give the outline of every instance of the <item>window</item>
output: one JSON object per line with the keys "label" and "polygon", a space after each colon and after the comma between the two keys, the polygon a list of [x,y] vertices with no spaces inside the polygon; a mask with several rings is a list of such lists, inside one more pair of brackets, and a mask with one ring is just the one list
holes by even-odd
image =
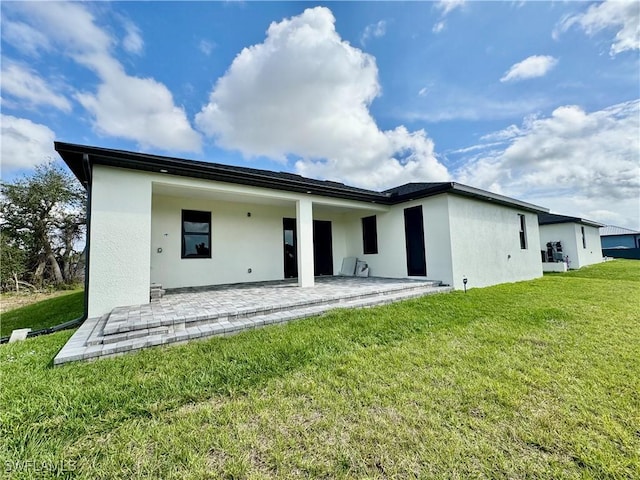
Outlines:
{"label": "window", "polygon": [[190,210],[182,210],[182,258],[211,258],[211,212],[196,211]]}
{"label": "window", "polygon": [[525,216],[522,214],[518,214],[519,220],[519,230],[520,248],[523,249],[527,249],[526,227],[526,223]]}
{"label": "window", "polygon": [[586,243],[585,231],[584,226],[581,226],[582,244],[584,249],[586,249],[587,248]]}
{"label": "window", "polygon": [[363,254],[378,254],[377,233],[377,228],[376,215],[362,218],[363,246]]}

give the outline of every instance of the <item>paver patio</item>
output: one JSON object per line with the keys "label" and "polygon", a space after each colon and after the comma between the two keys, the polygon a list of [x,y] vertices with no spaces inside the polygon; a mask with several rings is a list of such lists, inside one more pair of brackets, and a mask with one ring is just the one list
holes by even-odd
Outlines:
{"label": "paver patio", "polygon": [[98,318],[88,318],[65,345],[54,359],[54,364],[112,356],[156,345],[180,343],[193,339],[219,335],[234,334],[246,329],[318,315],[335,308],[358,308],[384,304],[430,294],[447,292],[452,289],[437,282],[406,279],[337,277],[317,277],[315,287],[301,288],[293,281],[281,281],[206,287],[198,287],[169,290],[163,298],[147,304],[118,307],[108,314]]}

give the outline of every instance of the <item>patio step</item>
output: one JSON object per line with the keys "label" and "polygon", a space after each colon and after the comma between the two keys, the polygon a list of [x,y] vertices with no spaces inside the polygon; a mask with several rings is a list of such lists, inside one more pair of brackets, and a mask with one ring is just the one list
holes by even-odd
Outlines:
{"label": "patio step", "polygon": [[71,361],[84,360],[115,356],[153,346],[183,343],[190,340],[219,336],[233,335],[245,330],[316,316],[337,308],[366,308],[433,294],[450,292],[452,287],[430,286],[422,285],[421,287],[401,289],[379,294],[358,295],[345,298],[341,301],[332,303],[322,302],[300,305],[286,309],[266,311],[249,316],[234,315],[207,320],[177,323],[169,326],[125,332],[102,337],[103,344],[89,343],[97,340],[104,317],[91,319],[90,334],[86,328],[84,334],[79,336],[87,339],[85,344],[81,345],[81,338],[76,338],[80,329],[54,359],[54,366]]}
{"label": "patio step", "polygon": [[114,309],[104,323],[102,334],[106,337],[117,335],[118,341],[123,338],[135,338],[143,335],[126,336],[130,332],[143,331],[149,334],[161,333],[161,328],[182,325],[186,327],[210,324],[219,321],[233,322],[237,320],[257,317],[280,312],[287,312],[293,309],[330,305],[334,308],[336,303],[343,304],[362,299],[382,299],[403,292],[409,294],[413,291],[418,296],[429,293],[431,289],[439,287],[441,282],[435,281],[418,281],[413,284],[403,284],[393,288],[388,287],[366,292],[344,293],[322,296],[315,299],[293,300],[282,299],[281,303],[257,307],[253,306],[215,310],[202,310],[197,313],[173,312],[165,312],[158,314],[139,314],[134,310],[134,317],[130,316],[131,310],[126,307]]}

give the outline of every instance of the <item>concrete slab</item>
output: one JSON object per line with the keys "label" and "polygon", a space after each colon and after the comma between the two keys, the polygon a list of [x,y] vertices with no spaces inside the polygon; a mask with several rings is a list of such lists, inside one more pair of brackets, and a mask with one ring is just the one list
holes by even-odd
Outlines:
{"label": "concrete slab", "polygon": [[8,343],[11,343],[24,340],[27,338],[29,332],[31,332],[31,328],[22,328],[24,329],[19,329],[13,330],[10,336]]}

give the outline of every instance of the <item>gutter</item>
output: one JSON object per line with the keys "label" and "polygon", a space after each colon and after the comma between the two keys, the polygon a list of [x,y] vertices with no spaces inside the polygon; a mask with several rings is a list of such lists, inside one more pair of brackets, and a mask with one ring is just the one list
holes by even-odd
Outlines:
{"label": "gutter", "polygon": [[[85,265],[84,296],[84,311],[82,316],[55,326],[29,332],[26,338],[31,338],[37,336],[55,333],[63,330],[75,328],[81,325],[88,318],[88,302],[89,280],[89,268],[90,242],[91,190],[91,168],[88,154],[83,154],[83,167],[88,180],[84,185],[87,191],[86,210],[86,224]],[[10,336],[0,337],[0,344],[8,343]]]}

